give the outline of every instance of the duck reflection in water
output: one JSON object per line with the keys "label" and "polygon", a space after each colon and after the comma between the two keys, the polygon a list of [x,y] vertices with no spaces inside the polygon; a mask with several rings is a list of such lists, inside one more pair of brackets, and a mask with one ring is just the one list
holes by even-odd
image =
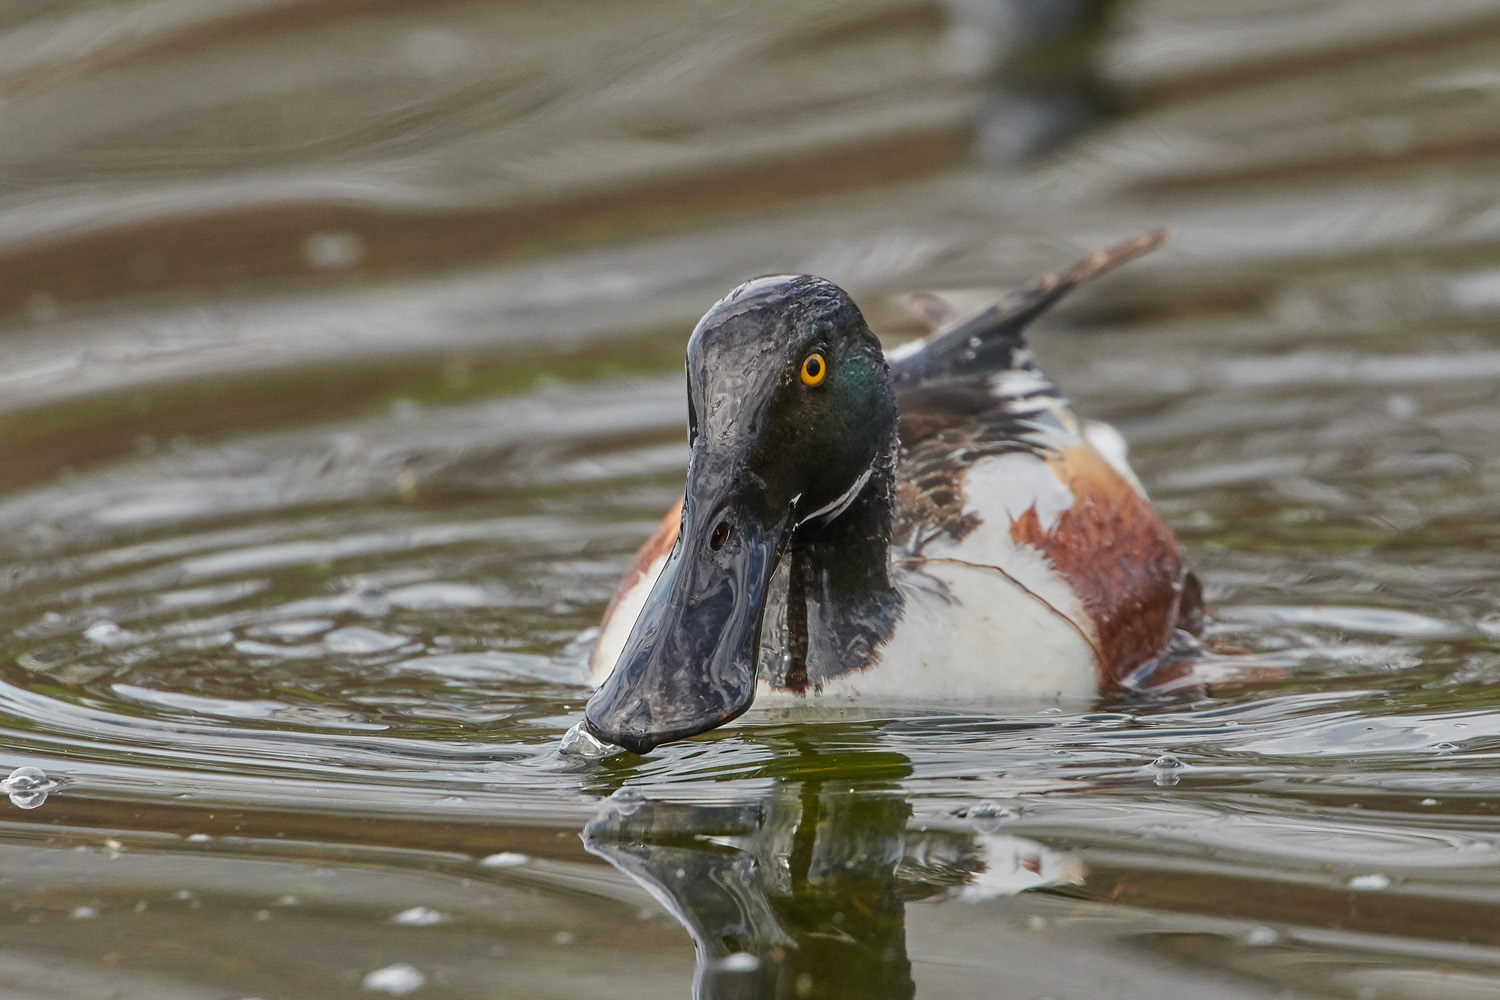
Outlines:
{"label": "duck reflection in water", "polygon": [[[739,1000],[743,998],[910,998],[916,991],[906,947],[905,904],[942,895],[988,898],[1044,885],[1082,881],[1082,864],[1034,842],[986,831],[983,823],[926,832],[908,826],[913,812],[896,781],[910,771],[904,755],[879,751],[860,755],[861,786],[851,789],[848,777],[827,781],[815,776],[780,782],[758,802],[710,803],[646,799],[625,788],[611,797],[583,832],[584,847],[631,877],[672,913],[694,938],[697,960],[693,996],[699,1000]],[[872,766],[889,774],[889,784],[869,784]],[[803,769],[832,777],[841,769],[829,766]]]}

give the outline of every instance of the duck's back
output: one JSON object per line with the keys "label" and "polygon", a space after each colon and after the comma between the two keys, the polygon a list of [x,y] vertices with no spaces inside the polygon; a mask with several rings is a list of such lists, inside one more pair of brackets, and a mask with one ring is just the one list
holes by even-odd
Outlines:
{"label": "duck's back", "polygon": [[903,448],[898,481],[897,527],[892,553],[895,578],[904,596],[902,618],[872,668],[849,675],[838,687],[852,693],[1007,694],[1085,696],[1114,688],[1165,650],[1179,622],[1187,570],[1176,540],[1147,500],[1126,463],[1122,440],[1107,424],[1079,424],[1063,400],[1051,394],[1015,403],[1036,407],[1029,415],[1001,414],[942,431]]}
{"label": "duck's back", "polygon": [[1026,324],[1077,283],[1155,245],[1149,237],[1105,252],[1023,290],[977,315],[956,319],[937,314],[934,335],[890,356],[901,414],[901,438],[892,562],[904,600],[900,620],[873,663],[825,683],[827,693],[955,696],[989,694],[1085,696],[1115,688],[1165,650],[1179,626],[1192,624],[1198,598],[1178,544],[1129,469],[1123,438],[1107,424],[1081,422],[1034,362],[1021,334]]}

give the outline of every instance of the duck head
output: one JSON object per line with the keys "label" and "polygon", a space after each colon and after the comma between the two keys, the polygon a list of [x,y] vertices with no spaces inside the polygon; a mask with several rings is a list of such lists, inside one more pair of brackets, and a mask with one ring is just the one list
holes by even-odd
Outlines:
{"label": "duck head", "polygon": [[[638,753],[718,727],[745,712],[754,698],[762,623],[773,574],[797,534],[815,532],[844,513],[870,486],[873,472],[888,468],[898,414],[883,350],[847,293],[828,281],[810,276],[777,276],[748,281],[711,308],[695,328],[686,351],[690,457],[681,523],[676,542],[609,676],[586,706],[586,721],[595,736]],[[887,559],[883,538],[878,558]]]}

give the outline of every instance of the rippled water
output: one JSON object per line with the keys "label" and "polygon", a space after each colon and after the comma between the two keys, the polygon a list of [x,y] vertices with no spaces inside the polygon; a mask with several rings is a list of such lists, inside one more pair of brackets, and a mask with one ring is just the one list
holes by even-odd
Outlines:
{"label": "rippled water", "polygon": [[[26,4],[0,16],[0,346],[0,777],[13,805],[0,818],[0,992],[20,996],[847,996],[1479,998],[1500,994],[1500,205],[1490,154],[1500,119],[1500,7],[1256,0],[1231,14],[1171,0],[1088,6],[879,3],[583,6],[157,2]],[[754,709],[739,725],[641,757],[578,760],[556,750],[580,712],[590,632],[634,549],[680,492],[685,456],[680,351],[695,316],[745,275],[814,270],[850,288],[891,343],[913,334],[905,294],[934,287],[973,301],[1125,235],[1168,224],[1170,245],[1077,297],[1034,338],[1039,359],[1087,415],[1112,420],[1206,585],[1215,646],[1248,650],[1283,679],[1097,705],[890,703],[826,712]]]}

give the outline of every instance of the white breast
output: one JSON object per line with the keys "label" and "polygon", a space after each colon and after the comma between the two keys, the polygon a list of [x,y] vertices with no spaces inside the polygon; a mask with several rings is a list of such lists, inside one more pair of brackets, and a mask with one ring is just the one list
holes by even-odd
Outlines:
{"label": "white breast", "polygon": [[1077,626],[997,570],[960,563],[931,560],[920,567],[921,580],[911,573],[904,574],[905,609],[893,635],[880,649],[880,661],[868,670],[851,672],[825,685],[821,694],[828,697],[913,697],[943,700],[999,696],[1088,699],[1098,691],[1095,650]]}
{"label": "white breast", "polygon": [[962,482],[966,514],[975,515],[981,523],[959,541],[944,537],[927,542],[895,566],[906,605],[893,635],[881,648],[879,661],[868,670],[852,672],[824,686],[828,696],[918,696],[944,699],[1008,695],[1053,698],[1089,698],[1097,693],[1098,671],[1093,622],[1068,584],[1039,550],[1013,541],[1010,524],[1033,509],[1045,529],[1075,500],[1045,461],[1030,453],[1012,453],[981,459],[968,470]]}

